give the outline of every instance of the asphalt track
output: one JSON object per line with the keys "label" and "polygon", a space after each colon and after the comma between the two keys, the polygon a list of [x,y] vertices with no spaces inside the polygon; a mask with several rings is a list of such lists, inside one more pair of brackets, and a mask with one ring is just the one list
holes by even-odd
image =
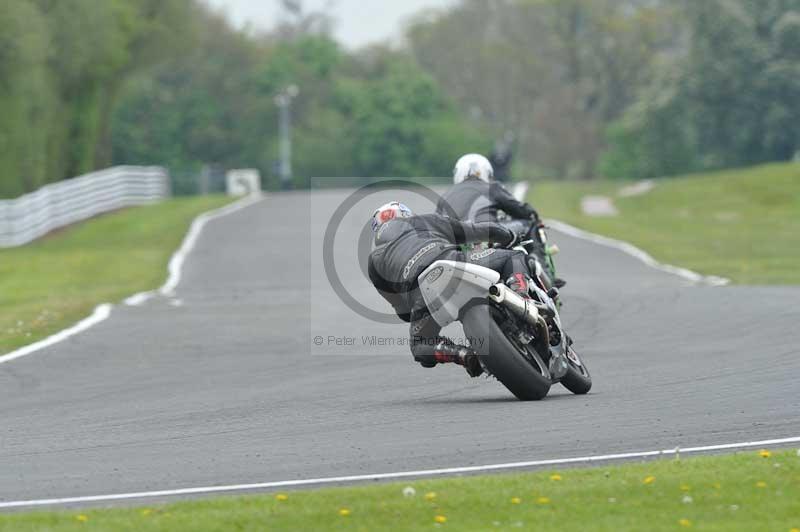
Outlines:
{"label": "asphalt track", "polygon": [[[429,469],[800,436],[800,287],[704,287],[652,269],[616,250],[553,233],[562,250],[558,265],[567,280],[563,318],[594,375],[592,394],[578,398],[557,385],[543,402],[520,403],[493,379],[470,380],[459,367],[423,369],[412,363],[406,345],[365,346],[365,335],[399,343],[406,334],[405,324],[377,324],[348,309],[331,289],[321,265],[335,263],[343,284],[358,300],[376,309],[383,308],[353,257],[353,246],[372,207],[384,198],[368,198],[341,221],[332,257],[322,258],[322,238],[332,214],[347,194],[338,191],[312,194],[280,194],[208,224],[187,261],[175,300],[158,297],[139,307],[117,306],[108,320],[73,338],[24,358],[0,365],[0,502]],[[411,196],[412,207],[425,208],[425,201]]]}

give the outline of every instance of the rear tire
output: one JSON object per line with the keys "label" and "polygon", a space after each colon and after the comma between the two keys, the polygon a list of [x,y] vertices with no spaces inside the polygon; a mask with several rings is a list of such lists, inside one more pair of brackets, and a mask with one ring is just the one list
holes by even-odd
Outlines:
{"label": "rear tire", "polygon": [[[506,337],[496,320],[502,321],[506,319],[498,310],[485,303],[469,308],[463,317],[462,322],[465,333],[472,341],[472,347],[478,354],[481,361],[488,371],[519,399],[525,401],[542,399],[547,395],[552,384],[548,368],[537,353],[535,357],[538,362],[531,362],[510,339]],[[530,345],[526,348],[532,350]]]}
{"label": "rear tire", "polygon": [[576,364],[567,356],[568,366],[568,370],[564,377],[562,377],[561,382],[569,391],[577,395],[587,394],[591,390],[592,384],[592,380],[589,371],[577,353],[570,347],[567,348],[580,360],[580,365]]}

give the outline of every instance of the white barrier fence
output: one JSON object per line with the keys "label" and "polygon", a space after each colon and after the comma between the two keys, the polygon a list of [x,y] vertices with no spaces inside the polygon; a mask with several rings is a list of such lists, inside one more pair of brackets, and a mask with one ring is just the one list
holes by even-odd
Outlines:
{"label": "white barrier fence", "polygon": [[0,247],[19,246],[42,236],[55,229],[89,218],[98,214],[129,206],[152,203],[169,196],[169,178],[165,168],[158,167],[118,166],[71,179],[47,185],[36,191],[12,200],[0,200]]}

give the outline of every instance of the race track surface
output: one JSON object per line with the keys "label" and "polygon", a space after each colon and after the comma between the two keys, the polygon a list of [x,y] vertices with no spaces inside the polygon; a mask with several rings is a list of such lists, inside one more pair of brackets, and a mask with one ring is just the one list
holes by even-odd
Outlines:
{"label": "race track surface", "polygon": [[[330,217],[347,193],[335,192],[278,194],[236,213],[209,223],[188,259],[175,299],[157,298],[139,307],[116,306],[109,320],[65,342],[0,366],[0,501],[6,501],[403,471],[726,443],[800,435],[800,289],[793,287],[701,287],[649,268],[618,251],[555,233],[550,236],[563,249],[558,262],[566,280],[564,320],[595,377],[591,395],[576,397],[557,385],[543,402],[519,403],[495,380],[469,379],[460,367],[424,369],[413,363],[405,345],[365,346],[363,336],[404,339],[406,324],[376,324],[348,309],[332,291],[321,266],[334,262],[345,287],[360,301],[376,309],[387,310],[364,278],[352,252],[366,218],[382,198],[369,198],[341,222],[332,257],[322,258],[322,238]],[[352,345],[328,345],[329,335]],[[425,200],[410,198],[411,205],[424,209]],[[322,346],[313,345],[316,335],[325,338]]]}

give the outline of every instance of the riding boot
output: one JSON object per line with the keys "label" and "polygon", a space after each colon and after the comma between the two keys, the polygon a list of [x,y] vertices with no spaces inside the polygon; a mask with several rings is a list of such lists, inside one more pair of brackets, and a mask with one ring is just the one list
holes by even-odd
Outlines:
{"label": "riding boot", "polygon": [[463,366],[467,372],[472,377],[478,377],[484,372],[476,353],[468,347],[457,345],[442,341],[437,344],[434,351],[434,357],[438,363],[453,363]]}

